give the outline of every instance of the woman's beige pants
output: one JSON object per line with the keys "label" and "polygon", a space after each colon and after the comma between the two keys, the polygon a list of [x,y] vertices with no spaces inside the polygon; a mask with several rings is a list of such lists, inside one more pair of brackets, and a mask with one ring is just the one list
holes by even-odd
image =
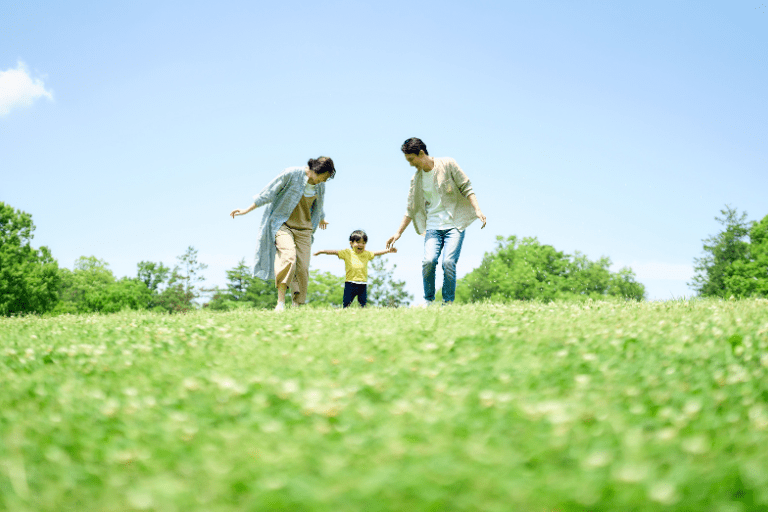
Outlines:
{"label": "woman's beige pants", "polygon": [[303,305],[306,301],[308,282],[308,272],[311,253],[311,242],[312,230],[296,230],[284,225],[277,232],[275,237],[276,253],[274,266],[276,286],[283,284],[290,288],[293,295],[293,301]]}

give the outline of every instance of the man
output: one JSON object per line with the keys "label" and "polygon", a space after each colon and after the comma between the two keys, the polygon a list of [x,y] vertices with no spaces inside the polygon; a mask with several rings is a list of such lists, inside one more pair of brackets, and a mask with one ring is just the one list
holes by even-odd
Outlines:
{"label": "man", "polygon": [[424,256],[422,266],[424,297],[428,305],[435,300],[435,276],[437,263],[442,251],[444,276],[442,294],[444,303],[451,303],[455,300],[456,277],[456,266],[460,253],[466,229],[475,219],[481,219],[483,229],[486,224],[486,218],[482,212],[468,177],[452,158],[430,158],[425,143],[417,138],[410,138],[403,143],[401,150],[409,164],[417,169],[411,181],[406,213],[395,235],[388,239],[386,244],[387,250],[399,239],[406,228],[413,221],[416,232],[425,235]]}

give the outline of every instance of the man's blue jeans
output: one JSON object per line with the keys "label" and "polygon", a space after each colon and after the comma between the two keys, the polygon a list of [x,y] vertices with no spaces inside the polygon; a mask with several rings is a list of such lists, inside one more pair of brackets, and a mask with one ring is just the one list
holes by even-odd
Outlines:
{"label": "man's blue jeans", "polygon": [[456,265],[459,258],[465,232],[454,228],[445,230],[426,230],[425,236],[424,255],[422,266],[424,297],[427,302],[433,302],[435,298],[435,277],[437,264],[441,253],[443,254],[442,264],[444,275],[442,292],[443,302],[453,302],[455,298],[456,278]]}

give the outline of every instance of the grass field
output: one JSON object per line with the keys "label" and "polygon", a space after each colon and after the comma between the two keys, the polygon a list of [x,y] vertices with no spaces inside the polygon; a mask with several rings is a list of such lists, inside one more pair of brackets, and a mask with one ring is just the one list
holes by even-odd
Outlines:
{"label": "grass field", "polygon": [[0,319],[0,511],[246,511],[269,510],[326,511],[648,511],[669,510],[735,512],[768,509],[768,301],[701,301],[654,303],[605,302],[458,306],[417,310],[304,310],[215,313],[205,311],[173,316],[134,312],[100,316]]}

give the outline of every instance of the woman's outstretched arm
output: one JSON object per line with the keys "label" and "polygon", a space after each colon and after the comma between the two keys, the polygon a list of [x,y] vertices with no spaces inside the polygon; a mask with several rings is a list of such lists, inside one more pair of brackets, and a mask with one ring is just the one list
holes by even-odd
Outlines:
{"label": "woman's outstretched arm", "polygon": [[246,209],[236,209],[231,212],[230,215],[233,219],[238,215],[244,215],[250,212],[256,208],[256,204],[252,204]]}

